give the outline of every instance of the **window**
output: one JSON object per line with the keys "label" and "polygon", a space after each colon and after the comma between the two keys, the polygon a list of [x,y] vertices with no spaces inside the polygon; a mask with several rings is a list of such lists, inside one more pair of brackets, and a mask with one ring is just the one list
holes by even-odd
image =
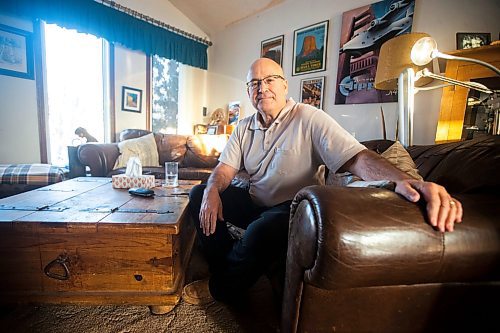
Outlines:
{"label": "window", "polygon": [[104,73],[108,63],[104,59],[106,44],[104,40],[88,34],[79,33],[74,30],[68,30],[53,24],[44,24],[46,61],[47,99],[48,154],[50,163],[60,166],[68,166],[68,151],[67,146],[76,145],[81,143],[74,131],[79,127],[83,127],[100,142],[104,142],[108,134],[109,114],[104,106],[106,81]]}
{"label": "window", "polygon": [[178,129],[178,110],[179,88],[179,63],[173,60],[170,60],[156,56],[152,56],[152,98],[153,102],[151,116],[152,114],[152,131],[169,134],[176,134]]}

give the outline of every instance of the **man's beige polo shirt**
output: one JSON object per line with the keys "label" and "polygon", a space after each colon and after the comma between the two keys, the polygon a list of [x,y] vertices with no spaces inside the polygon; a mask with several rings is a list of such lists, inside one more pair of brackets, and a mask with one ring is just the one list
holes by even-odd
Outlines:
{"label": "man's beige polo shirt", "polygon": [[359,152],[366,148],[345,131],[335,120],[323,111],[306,104],[297,103],[290,98],[286,105],[277,118],[268,128],[264,127],[258,119],[258,113],[242,119],[233,133],[220,157],[219,161],[239,170],[244,169],[250,174],[250,193],[255,203],[262,206],[270,207],[288,200],[292,200],[296,193],[302,188],[309,185],[319,184],[316,174],[319,166],[325,164],[331,172],[336,172],[342,165]]}

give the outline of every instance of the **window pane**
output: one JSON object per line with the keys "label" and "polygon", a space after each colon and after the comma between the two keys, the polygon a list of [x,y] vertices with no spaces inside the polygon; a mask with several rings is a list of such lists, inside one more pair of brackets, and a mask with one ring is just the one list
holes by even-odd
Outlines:
{"label": "window pane", "polygon": [[68,166],[67,146],[79,144],[75,131],[78,127],[83,127],[100,142],[104,142],[103,78],[102,40],[91,35],[79,33],[74,30],[67,30],[52,24],[46,24],[45,31],[48,107],[49,158],[50,163],[61,166]]}
{"label": "window pane", "polygon": [[176,134],[178,125],[178,97],[179,75],[179,66],[178,62],[153,55],[152,64],[153,73],[152,84],[153,96],[152,119],[152,128],[153,132],[158,132],[172,134]]}

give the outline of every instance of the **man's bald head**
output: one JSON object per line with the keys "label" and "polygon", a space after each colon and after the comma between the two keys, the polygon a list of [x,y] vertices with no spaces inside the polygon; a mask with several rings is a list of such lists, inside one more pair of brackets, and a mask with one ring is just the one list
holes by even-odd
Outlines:
{"label": "man's bald head", "polygon": [[271,59],[267,58],[260,58],[255,61],[251,65],[247,75],[247,81],[249,81],[256,78],[261,78],[259,77],[253,76],[255,72],[265,70],[271,73],[284,77],[284,73],[282,67],[277,63]]}
{"label": "man's bald head", "polygon": [[286,106],[286,96],[288,92],[288,83],[284,78],[283,68],[273,60],[266,58],[260,58],[253,62],[249,70],[247,77],[248,82],[253,81],[254,84],[249,86],[247,90],[248,94],[253,106],[261,113],[264,119],[269,120],[275,119],[278,114]]}

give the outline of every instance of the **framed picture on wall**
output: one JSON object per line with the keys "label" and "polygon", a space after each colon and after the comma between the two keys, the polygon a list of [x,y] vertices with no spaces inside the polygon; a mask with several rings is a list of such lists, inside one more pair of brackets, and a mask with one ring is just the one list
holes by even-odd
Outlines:
{"label": "framed picture on wall", "polygon": [[491,41],[491,33],[465,33],[461,32],[456,34],[456,38],[457,50],[464,49],[479,47],[485,45],[489,45]]}
{"label": "framed picture on wall", "polygon": [[335,105],[398,102],[397,91],[382,91],[374,88],[374,84],[380,48],[385,41],[403,33],[412,32],[413,18],[415,10],[415,0],[400,1],[396,0],[382,0],[343,12],[341,24],[337,78],[335,88]]}
{"label": "framed picture on wall", "polygon": [[228,103],[228,124],[231,125],[237,125],[239,121],[240,113],[240,108],[241,104],[240,101],[235,101]]}
{"label": "framed picture on wall", "polygon": [[142,90],[137,89],[124,86],[122,88],[122,110],[127,111],[136,112],[140,113],[141,111],[142,99]]}
{"label": "framed picture on wall", "polygon": [[323,109],[323,97],[325,76],[310,78],[301,80],[300,87],[300,101],[303,103],[308,104],[320,109]]}
{"label": "framed picture on wall", "polygon": [[327,46],[329,21],[327,20],[294,31],[293,60],[293,66],[292,75],[297,75],[315,72],[324,71],[326,68],[326,54]]}
{"label": "framed picture on wall", "polygon": [[279,36],[275,37],[265,40],[261,42],[261,57],[263,57],[271,59],[278,63],[282,67],[283,54],[284,34]]}
{"label": "framed picture on wall", "polygon": [[27,79],[34,79],[33,49],[32,38],[32,33],[15,28],[0,24],[0,74]]}

